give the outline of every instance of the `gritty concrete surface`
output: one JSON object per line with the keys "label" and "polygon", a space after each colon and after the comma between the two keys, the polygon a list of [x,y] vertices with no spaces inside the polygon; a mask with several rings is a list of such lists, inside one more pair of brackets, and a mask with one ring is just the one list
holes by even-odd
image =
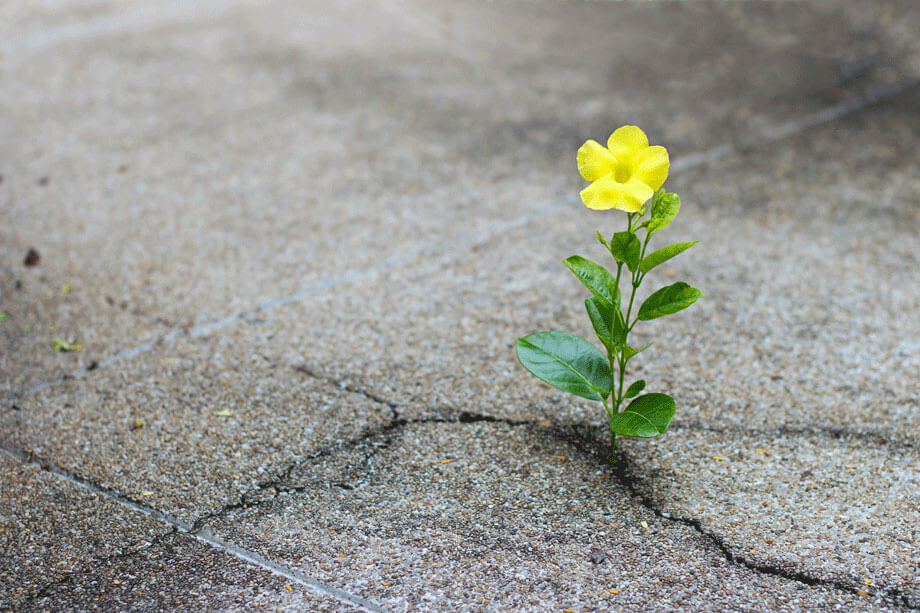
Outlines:
{"label": "gritty concrete surface", "polygon": [[116,561],[103,561],[90,571],[70,577],[67,582],[54,585],[18,609],[25,611],[85,610],[90,611],[139,610],[312,611],[360,611],[357,606],[318,595],[298,584],[260,569],[256,569],[230,554],[219,552],[188,536],[172,534],[165,537],[160,542]]}
{"label": "gritty concrete surface", "polygon": [[[900,48],[890,43],[892,58],[875,66],[858,60],[888,52],[884,30],[852,26],[834,4],[756,4],[746,7],[632,3],[603,7],[586,4],[401,3],[388,1],[352,7],[322,3],[223,4],[219,10],[188,4],[188,16],[164,8],[159,19],[147,3],[127,4],[119,19],[102,3],[88,22],[87,7],[75,4],[70,21],[50,10],[23,18],[2,51],[3,103],[8,115],[0,140],[6,160],[3,236],[5,276],[22,277],[18,266],[28,246],[41,247],[47,280],[29,278],[22,293],[4,287],[8,309],[22,317],[48,310],[41,297],[68,283],[75,287],[73,311],[34,318],[36,329],[55,327],[85,344],[85,355],[70,359],[79,368],[157,333],[151,321],[189,327],[313,287],[341,274],[363,270],[550,204],[577,191],[578,177],[570,172],[572,152],[586,139],[627,121],[638,123],[679,157],[754,136],[794,114],[805,115],[899,77]],[[5,383],[12,395],[70,367],[42,351],[47,339],[35,330],[29,338],[11,337],[16,355],[28,348],[30,368],[19,362]],[[88,325],[98,311],[134,313],[109,334]],[[478,25],[485,21],[504,34],[497,38]],[[662,42],[663,30],[676,40]]]}
{"label": "gritty concrete surface", "polygon": [[387,425],[393,417],[390,407],[268,361],[255,350],[220,337],[209,339],[180,339],[166,356],[150,353],[100,371],[100,377],[79,378],[28,397],[17,411],[4,411],[3,422],[9,441],[40,456],[53,458],[58,465],[189,522],[219,510],[229,501],[277,478],[288,464],[302,461],[321,450]]}
{"label": "gritty concrete surface", "polygon": [[790,610],[819,604],[856,610],[873,606],[861,597],[819,587],[804,588],[775,577],[764,577],[712,554],[712,544],[691,528],[656,517],[652,511],[637,503],[603,464],[604,453],[577,449],[551,428],[478,422],[465,424],[421,423],[367,441],[294,472],[279,487],[281,492],[223,516],[207,528],[345,589],[366,594],[392,610],[414,610],[449,602],[452,610],[602,610],[647,606],[685,610],[726,610],[741,602],[762,610]]}
{"label": "gritty concrete surface", "polygon": [[93,492],[44,471],[36,464],[27,464],[4,453],[0,458],[0,550],[0,603],[7,606],[21,602],[40,593],[49,586],[68,581],[73,576],[92,571],[98,563],[115,560],[148,546],[170,531],[170,527]]}
{"label": "gritty concrete surface", "polygon": [[[390,610],[903,610],[920,608],[918,535],[920,328],[916,317],[920,216],[917,13],[909,0],[801,2],[290,2],[20,1],[0,6],[0,313],[0,476],[3,606],[25,609]],[[622,215],[583,209],[573,159],[578,144],[634,122],[672,153],[670,187],[685,203],[667,238],[704,243],[652,273],[659,284],[685,278],[706,295],[688,312],[636,329],[655,345],[634,360],[634,373],[679,400],[672,431],[654,442],[621,440],[616,470],[606,463],[603,411],[537,383],[514,361],[513,339],[549,327],[590,335],[580,286],[558,262],[574,252],[602,258],[592,232],[620,230]],[[53,338],[83,343],[82,351],[55,352]],[[42,254],[35,266],[24,261],[30,247]]]}

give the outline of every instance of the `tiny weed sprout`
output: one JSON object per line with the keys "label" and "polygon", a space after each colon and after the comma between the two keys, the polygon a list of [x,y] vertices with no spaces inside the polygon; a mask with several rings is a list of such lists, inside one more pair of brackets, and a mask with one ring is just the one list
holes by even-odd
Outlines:
{"label": "tiny weed sprout", "polygon": [[520,363],[537,378],[559,389],[583,398],[600,401],[606,410],[611,434],[611,462],[616,463],[616,435],[646,438],[656,437],[665,432],[676,411],[675,400],[665,393],[646,392],[646,380],[636,380],[625,387],[627,365],[632,358],[649,346],[635,348],[629,344],[629,336],[638,322],[651,320],[676,313],[688,307],[701,297],[701,291],[681,281],[661,288],[651,294],[636,308],[636,293],[648,273],[658,266],[692,247],[699,241],[675,243],[650,252],[649,247],[653,235],[667,227],[677,215],[681,204],[678,196],[661,189],[669,171],[669,156],[664,146],[650,146],[644,132],[636,126],[623,126],[610,135],[606,147],[590,139],[577,152],[578,171],[590,184],[580,193],[584,204],[593,210],[618,209],[626,212],[626,230],[614,233],[609,240],[600,231],[595,235],[614,259],[615,272],[577,254],[562,261],[590,292],[591,296],[585,300],[586,311],[604,351],[583,338],[561,331],[540,332],[517,339],[516,352]]}

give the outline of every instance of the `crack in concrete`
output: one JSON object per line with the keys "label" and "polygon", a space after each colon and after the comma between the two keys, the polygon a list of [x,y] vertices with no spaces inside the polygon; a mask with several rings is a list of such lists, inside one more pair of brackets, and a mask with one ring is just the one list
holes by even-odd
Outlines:
{"label": "crack in concrete", "polygon": [[[392,410],[391,420],[382,427],[367,430],[360,436],[328,446],[288,464],[272,479],[241,495],[239,500],[198,518],[191,524],[125,497],[113,490],[67,471],[48,461],[36,458],[5,442],[0,443],[0,447],[24,462],[36,463],[42,468],[67,480],[168,524],[175,530],[187,533],[214,547],[230,553],[250,563],[370,611],[384,611],[378,605],[319,582],[299,572],[277,564],[221,538],[208,530],[205,524],[235,510],[266,505],[283,492],[301,493],[309,488],[309,484],[296,486],[285,484],[295,469],[315,459],[330,456],[378,437],[385,437],[381,444],[371,446],[364,459],[368,465],[371,458],[389,447],[390,433],[405,427],[419,424],[498,423],[514,427],[540,425],[537,420],[516,420],[452,409],[438,409],[452,416],[411,419],[400,418],[398,409],[399,405],[365,389],[314,372],[305,366],[294,366],[296,371],[339,388],[361,395]],[[866,586],[856,586],[843,580],[815,577],[805,572],[751,559],[734,551],[724,538],[706,529],[699,519],[675,516],[666,512],[641,487],[627,466],[633,461],[620,450],[619,461],[612,474],[634,500],[663,520],[687,526],[705,538],[727,561],[758,573],[770,575],[811,586],[823,586],[857,595],[871,590]],[[553,435],[597,457],[604,464],[607,460],[606,442],[600,443],[591,433],[598,429],[593,424],[555,424],[548,429]],[[781,426],[771,430],[729,428],[734,432],[767,436],[780,433],[795,436],[822,435],[837,439],[855,437],[880,444],[893,442],[872,434],[829,428],[795,428]],[[920,610],[920,604],[908,593],[893,587],[872,586],[871,592],[880,596],[887,604],[903,610]],[[723,431],[727,429],[696,423],[675,424],[675,430],[701,431]],[[258,497],[260,493],[271,490],[269,497]],[[344,484],[330,483],[340,487]]]}
{"label": "crack in concrete", "polygon": [[[129,547],[120,553],[101,557],[91,556],[85,565],[88,567],[94,564],[106,564],[121,560],[126,560],[162,543],[169,537],[179,533],[177,526],[171,526],[167,531],[152,538],[149,542],[137,547]],[[56,588],[74,584],[78,576],[95,575],[95,571],[87,568],[81,568],[78,572],[70,573],[58,580],[46,584],[34,593],[26,596],[13,603],[11,608],[15,610],[50,596],[51,592]]]}
{"label": "crack in concrete", "polygon": [[[619,461],[613,471],[616,480],[625,488],[632,498],[663,520],[682,524],[691,528],[703,537],[729,562],[759,573],[770,575],[811,586],[825,586],[856,595],[870,591],[869,586],[856,586],[843,580],[815,577],[803,571],[752,560],[732,550],[725,539],[705,529],[699,519],[674,516],[662,510],[662,505],[654,503],[650,496],[641,491],[628,467],[632,459],[619,451]],[[312,455],[311,459],[333,454],[346,447],[353,447],[372,438],[409,425],[432,423],[468,423],[483,422],[500,423],[512,426],[538,425],[538,421],[520,421],[449,409],[455,418],[437,417],[408,420],[399,418],[398,405],[372,392],[345,382],[317,373],[304,365],[297,365],[294,370],[338,388],[360,395],[391,409],[394,416],[390,423],[382,428],[371,430],[343,445],[334,446]],[[892,440],[870,432],[851,431],[840,428],[803,427],[799,428],[783,425],[773,429],[747,429],[740,426],[721,427],[692,422],[674,425],[676,430],[723,432],[727,430],[741,434],[770,436],[780,434],[792,436],[818,435],[836,439],[856,439],[880,445],[887,444],[899,445],[902,441]],[[597,441],[585,432],[596,430],[596,426],[588,424],[559,424],[551,428],[557,436],[570,443],[593,450],[598,447]],[[920,603],[914,601],[912,595],[897,588],[873,586],[872,593],[878,594],[890,605],[906,610],[920,610]],[[282,491],[299,493],[308,489],[309,485],[286,487],[279,481],[271,485],[276,491],[270,498],[258,501],[258,505],[266,504]],[[606,441],[597,455],[606,464],[607,456]],[[385,445],[372,448],[365,461],[372,456],[389,446]],[[284,472],[286,479],[300,463],[288,467]],[[913,443],[905,442],[903,447],[913,448]],[[585,431],[573,437],[569,432]]]}
{"label": "crack in concrete", "polygon": [[[731,563],[758,573],[774,576],[806,585],[827,587],[859,596],[860,592],[877,594],[886,604],[902,610],[920,610],[920,603],[914,595],[896,587],[866,586],[857,581],[850,583],[840,579],[829,579],[813,576],[804,571],[752,559],[733,550],[725,539],[705,528],[701,520],[691,517],[676,516],[663,510],[661,504],[654,500],[652,495],[641,487],[640,482],[630,470],[632,458],[618,449],[618,462],[613,468],[612,474],[634,500],[663,520],[680,524],[691,528],[710,543],[714,550]],[[609,452],[606,441],[601,441],[591,434],[597,428],[580,424],[560,428],[558,432],[561,438],[577,446],[602,462],[606,462]],[[813,434],[809,429],[802,434]]]}
{"label": "crack in concrete", "polygon": [[[170,526],[171,530],[164,534],[181,532],[188,534],[214,548],[234,556],[251,565],[256,566],[302,585],[311,591],[325,597],[329,597],[373,613],[387,613],[386,609],[373,602],[335,587],[323,583],[301,572],[267,560],[255,552],[249,551],[233,543],[223,540],[205,529],[128,498],[116,491],[65,469],[48,460],[40,458],[5,441],[0,441],[0,449],[26,464],[36,464],[42,469],[76,486],[90,491],[104,498],[136,511]],[[52,589],[55,584],[48,584],[47,589]],[[139,553],[140,548],[132,553]]]}
{"label": "crack in concrete", "polygon": [[[636,480],[627,468],[632,459],[619,451],[619,463],[614,468],[613,473],[618,482],[626,489],[630,496],[661,519],[682,524],[691,528],[706,539],[727,561],[759,573],[771,575],[811,586],[826,586],[856,595],[869,590],[868,586],[857,587],[842,580],[818,578],[797,570],[752,560],[732,550],[725,539],[705,529],[699,519],[674,516],[666,512],[647,495],[640,490]],[[456,418],[432,418],[411,420],[399,419],[398,405],[381,397],[375,393],[315,372],[305,365],[297,365],[294,370],[331,385],[365,397],[380,404],[390,407],[394,414],[393,420],[385,428],[370,432],[348,445],[353,446],[372,437],[412,424],[435,423],[461,423],[490,422],[516,426],[527,425],[538,425],[536,421],[520,421],[452,410]],[[871,432],[850,431],[842,428],[793,427],[785,425],[769,430],[732,426],[720,427],[696,422],[677,424],[675,430],[723,432],[727,430],[740,434],[770,436],[780,434],[794,436],[818,435],[836,439],[855,439],[880,445],[891,444],[913,449],[913,442],[892,440]],[[898,589],[874,586],[873,593],[880,594],[890,605],[909,610],[920,609],[920,604],[913,602],[911,595]],[[571,438],[565,431],[594,430],[594,426],[586,424],[560,424],[554,429],[563,439],[581,446],[586,444],[591,448],[597,447],[596,440],[586,435]],[[303,492],[310,486],[305,485],[278,490],[283,491]],[[597,455],[606,462],[607,451],[605,442],[604,449]],[[378,452],[386,446],[372,449],[371,454]],[[294,469],[291,465],[286,476]]]}
{"label": "crack in concrete", "polygon": [[703,537],[729,562],[762,574],[766,574],[812,586],[826,586],[858,596],[868,593],[879,595],[885,603],[903,610],[920,610],[920,601],[915,600],[912,594],[894,587],[866,586],[855,580],[851,583],[841,579],[830,579],[813,576],[804,571],[768,562],[758,561],[734,551],[726,540],[717,534],[706,529],[701,520],[691,517],[676,516],[662,510],[661,505],[652,500],[651,496],[641,490],[629,468],[633,459],[621,452],[618,456],[619,460],[614,470],[617,481],[624,486],[633,498],[660,518],[690,527]]}

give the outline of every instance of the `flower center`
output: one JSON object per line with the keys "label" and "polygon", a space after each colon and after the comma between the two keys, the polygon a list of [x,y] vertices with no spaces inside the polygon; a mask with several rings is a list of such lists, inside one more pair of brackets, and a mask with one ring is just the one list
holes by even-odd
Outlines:
{"label": "flower center", "polygon": [[632,177],[634,173],[634,168],[630,161],[620,162],[619,159],[614,172],[614,180],[619,183],[627,183]]}

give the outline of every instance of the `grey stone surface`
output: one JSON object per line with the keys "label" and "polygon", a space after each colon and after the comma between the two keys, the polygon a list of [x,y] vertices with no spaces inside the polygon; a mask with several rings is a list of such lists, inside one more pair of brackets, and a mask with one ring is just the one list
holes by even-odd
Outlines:
{"label": "grey stone surface", "polygon": [[[73,3],[60,12],[19,10],[21,34],[5,43],[3,77],[18,84],[0,93],[9,118],[0,136],[4,157],[4,261],[9,270],[31,244],[57,265],[51,284],[72,283],[89,296],[63,328],[88,339],[86,363],[156,332],[133,320],[107,338],[82,328],[106,296],[149,319],[181,327],[206,322],[308,288],[348,271],[360,270],[532,210],[534,203],[554,203],[575,187],[570,153],[586,138],[628,121],[639,123],[677,156],[757,134],[794,113],[805,114],[898,76],[891,61],[863,68],[855,77],[839,81],[839,67],[884,50],[886,30],[863,23],[856,32],[837,5],[704,5],[531,3],[516,5],[467,3],[387,2],[363,6],[361,11],[319,3],[274,2],[260,5],[188,3],[157,12],[146,2],[125,7],[121,23],[105,2],[89,9]],[[36,349],[15,364],[16,377],[6,383],[16,392],[72,366]],[[21,317],[42,303],[38,286],[7,298]],[[494,37],[481,24],[503,33]]]}
{"label": "grey stone surface", "polygon": [[356,606],[314,593],[295,582],[252,567],[229,554],[218,552],[189,536],[174,534],[163,538],[161,542],[124,557],[98,564],[89,572],[73,576],[65,583],[57,584],[17,609],[24,611],[49,611],[72,610],[101,611],[131,610],[312,611],[360,611]]}
{"label": "grey stone surface", "polygon": [[662,519],[640,505],[603,465],[604,450],[578,449],[553,429],[482,422],[462,424],[413,424],[323,459],[288,476],[278,494],[227,514],[208,526],[222,535],[350,591],[365,593],[392,610],[607,610],[623,608],[674,610],[798,610],[820,607],[870,611],[881,603],[822,587],[808,588],[743,568],[713,554],[713,545],[691,528]]}
{"label": "grey stone surface", "polygon": [[893,589],[915,608],[920,602],[920,561],[917,556],[920,521],[920,454],[915,446],[905,447],[885,439],[834,434],[806,434],[784,430],[767,430],[759,433],[718,428],[704,431],[677,428],[664,440],[641,445],[627,444],[632,474],[660,510],[670,516],[696,520],[706,532],[717,533],[730,550],[756,564],[806,571],[808,575],[878,590]]}
{"label": "grey stone surface", "polygon": [[289,465],[305,461],[316,452],[390,423],[392,410],[374,401],[302,375],[284,365],[268,361],[257,349],[224,337],[204,339],[179,339],[167,355],[154,352],[100,371],[96,376],[76,379],[25,398],[19,411],[5,411],[1,418],[5,440],[133,499],[148,504],[190,523],[239,499],[242,495],[276,479]]}
{"label": "grey stone surface", "polygon": [[[906,316],[915,301],[913,282],[920,252],[915,148],[917,93],[850,118],[844,130],[837,123],[818,128],[781,144],[761,146],[701,168],[675,174],[669,185],[684,196],[681,214],[658,242],[702,239],[702,245],[651,273],[640,297],[662,284],[684,279],[703,289],[705,298],[682,315],[636,327],[640,345],[656,343],[633,362],[635,375],[676,394],[682,406],[677,419],[731,426],[855,429],[898,439],[915,439],[920,368],[920,323]],[[362,388],[397,403],[404,417],[473,410],[502,418],[602,422],[602,410],[534,382],[515,362],[512,344],[515,337],[551,327],[593,336],[581,303],[587,293],[559,262],[574,252],[602,259],[602,247],[591,245],[593,229],[619,230],[622,217],[614,212],[591,213],[574,204],[462,249],[445,250],[355,287],[340,288],[286,310],[266,314],[266,326],[292,342],[269,350],[291,366],[304,362],[312,372]]]}
{"label": "grey stone surface", "polygon": [[35,464],[26,464],[0,450],[0,552],[0,607],[5,608],[19,604],[41,593],[48,585],[67,580],[75,575],[92,571],[99,563],[130,554],[159,540],[170,528],[157,521],[44,471]]}
{"label": "grey stone surface", "polygon": [[[917,507],[920,354],[917,303],[918,233],[916,12],[910,0],[746,3],[379,2],[22,2],[0,6],[0,312],[0,442],[19,459],[4,458],[0,533],[13,553],[0,561],[6,600],[37,609],[344,609],[343,603],[304,589],[311,577],[392,609],[873,610],[918,608]],[[621,229],[621,214],[588,212],[578,202],[574,150],[624,123],[637,123],[673,154],[669,187],[683,196],[684,208],[667,237],[704,243],[654,273],[663,282],[686,278],[706,294],[692,310],[637,331],[656,344],[634,361],[636,374],[676,396],[680,407],[672,431],[659,441],[621,441],[619,469],[606,464],[603,414],[595,405],[560,395],[527,376],[513,358],[515,337],[554,327],[591,335],[581,304],[585,292],[558,261],[574,252],[602,258],[590,236]],[[53,352],[55,336],[84,343],[80,353]],[[22,264],[29,246],[42,252],[38,267]],[[62,468],[44,473],[24,457]],[[128,499],[157,520],[117,503]]]}

